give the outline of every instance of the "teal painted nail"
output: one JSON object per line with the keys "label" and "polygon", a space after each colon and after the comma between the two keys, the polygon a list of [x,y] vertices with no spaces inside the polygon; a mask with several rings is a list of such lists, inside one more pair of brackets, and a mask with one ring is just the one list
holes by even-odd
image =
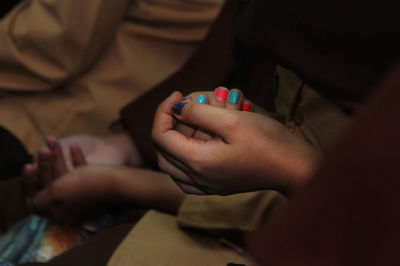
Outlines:
{"label": "teal painted nail", "polygon": [[231,91],[230,95],[229,96],[229,102],[233,104],[237,104],[240,100],[240,98],[241,96],[239,92],[235,91]]}
{"label": "teal painted nail", "polygon": [[207,102],[207,97],[205,95],[201,95],[197,97],[196,101],[197,103],[206,104]]}

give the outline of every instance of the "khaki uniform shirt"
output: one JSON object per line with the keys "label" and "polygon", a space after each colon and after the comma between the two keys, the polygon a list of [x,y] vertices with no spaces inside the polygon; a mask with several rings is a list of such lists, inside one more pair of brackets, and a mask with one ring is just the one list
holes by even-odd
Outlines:
{"label": "khaki uniform shirt", "polygon": [[43,137],[50,134],[59,137],[80,133],[94,134],[98,135],[105,134],[110,123],[118,118],[119,109],[151,88],[174,72],[184,63],[204,37],[210,25],[218,13],[223,0],[192,0],[188,1],[168,0],[117,0],[113,1],[105,0],[76,1],[71,0],[27,0],[22,2],[7,15],[0,23],[0,125],[15,135],[27,148],[30,153],[34,153],[42,144]]}

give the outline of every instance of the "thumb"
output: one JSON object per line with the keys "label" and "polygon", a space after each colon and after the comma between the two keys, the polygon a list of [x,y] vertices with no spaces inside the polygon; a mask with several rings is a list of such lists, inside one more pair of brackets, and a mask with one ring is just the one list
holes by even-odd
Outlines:
{"label": "thumb", "polygon": [[228,142],[231,138],[232,134],[236,129],[238,124],[238,120],[237,111],[208,105],[191,102],[187,103],[178,102],[173,108],[173,114],[178,120],[183,122],[215,133],[221,137]]}

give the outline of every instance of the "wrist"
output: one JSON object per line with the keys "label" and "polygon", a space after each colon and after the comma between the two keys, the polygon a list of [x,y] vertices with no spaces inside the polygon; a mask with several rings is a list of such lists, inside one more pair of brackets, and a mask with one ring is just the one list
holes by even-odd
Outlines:
{"label": "wrist", "polygon": [[292,152],[287,157],[281,166],[283,168],[287,170],[286,172],[282,171],[283,175],[281,179],[280,188],[285,194],[291,194],[300,189],[311,180],[320,163],[322,159],[322,154],[318,151],[312,147],[307,145]]}
{"label": "wrist", "polygon": [[114,202],[119,200],[120,196],[120,189],[118,183],[117,176],[114,174],[113,167],[104,165],[89,165],[78,168],[77,170],[81,171],[80,175],[92,179],[91,181],[92,187],[92,191],[96,191],[97,196],[106,202]]}

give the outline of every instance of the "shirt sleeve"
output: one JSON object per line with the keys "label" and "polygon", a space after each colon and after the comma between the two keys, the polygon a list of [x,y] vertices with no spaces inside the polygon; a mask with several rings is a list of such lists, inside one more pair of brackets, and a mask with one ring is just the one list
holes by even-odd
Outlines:
{"label": "shirt sleeve", "polygon": [[236,230],[246,232],[250,232],[258,229],[262,222],[275,210],[284,204],[285,197],[274,191],[260,191],[256,192],[244,193],[225,196],[205,196],[187,195],[184,200],[178,212],[178,223],[180,226],[199,229],[214,230]]}
{"label": "shirt sleeve", "polygon": [[0,23],[0,88],[4,90],[23,91],[44,91],[61,86],[87,69],[96,59],[111,40],[122,20],[129,0],[94,0],[88,1],[66,0],[25,0],[13,9]]}

